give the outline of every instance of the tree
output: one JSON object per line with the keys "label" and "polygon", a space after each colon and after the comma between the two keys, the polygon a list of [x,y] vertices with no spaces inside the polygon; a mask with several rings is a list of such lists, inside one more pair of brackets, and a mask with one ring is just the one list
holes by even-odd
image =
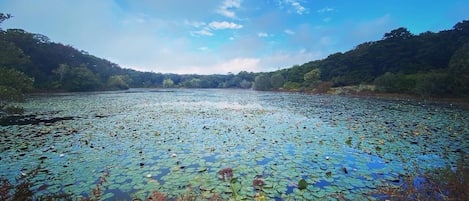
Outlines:
{"label": "tree", "polygon": [[294,65],[294,66],[288,69],[287,72],[287,77],[286,81],[294,82],[298,82],[299,83],[303,82],[303,79],[304,73],[301,72],[300,67],[299,65]]}
{"label": "tree", "polygon": [[29,77],[22,72],[10,68],[0,67],[0,83],[0,115],[3,113],[14,113],[21,112],[22,109],[9,106],[9,103],[19,101],[24,101],[24,94],[33,88],[34,79]]}
{"label": "tree", "polygon": [[257,90],[263,91],[270,90],[272,88],[271,83],[270,76],[268,74],[264,73],[257,76],[256,76],[254,85],[254,89]]}
{"label": "tree", "polygon": [[243,79],[240,83],[240,87],[244,89],[247,89],[252,87],[252,82],[250,82],[246,80]]}
{"label": "tree", "polygon": [[174,83],[172,79],[171,78],[167,78],[163,80],[163,87],[166,88],[170,88],[174,87]]}
{"label": "tree", "polygon": [[316,68],[312,70],[304,75],[304,79],[305,83],[312,87],[314,87],[318,82],[319,84],[320,78],[320,69],[318,68]]}
{"label": "tree", "polygon": [[[68,67],[68,65],[63,66],[64,69],[69,69],[65,74],[63,78],[63,80],[60,84],[61,88],[66,90],[69,91],[91,91],[99,89],[102,87],[99,79],[96,74],[93,73],[86,65],[82,64],[80,66],[76,67]],[[61,68],[60,66],[59,69]]]}
{"label": "tree", "polygon": [[119,75],[114,75],[110,77],[109,78],[107,82],[107,87],[110,89],[115,89],[122,90],[129,89],[128,80],[131,79],[127,77],[129,76]]}
{"label": "tree", "polygon": [[280,73],[276,73],[272,75],[270,80],[271,84],[271,86],[275,89],[277,89],[283,86],[285,80],[284,79],[283,75]]}
{"label": "tree", "polygon": [[407,39],[412,37],[413,36],[406,28],[402,27],[395,29],[388,33],[385,33],[383,39]]}
{"label": "tree", "polygon": [[4,67],[20,69],[24,69],[26,66],[31,64],[29,57],[24,54],[24,52],[13,43],[0,39],[0,66]]}
{"label": "tree", "polygon": [[454,93],[461,96],[468,96],[469,94],[469,43],[464,45],[455,52],[451,58],[450,62],[449,63],[449,73],[451,77],[452,77],[454,82],[453,87],[453,93]]}
{"label": "tree", "polygon": [[[0,24],[4,21],[12,17],[14,17],[10,14],[8,14],[0,13]],[[1,27],[0,29],[1,31]]]}
{"label": "tree", "polygon": [[64,77],[70,70],[68,66],[69,65],[64,64],[60,64],[58,68],[54,70],[53,69],[53,73],[54,73],[59,76],[59,80],[60,84],[62,82]]}

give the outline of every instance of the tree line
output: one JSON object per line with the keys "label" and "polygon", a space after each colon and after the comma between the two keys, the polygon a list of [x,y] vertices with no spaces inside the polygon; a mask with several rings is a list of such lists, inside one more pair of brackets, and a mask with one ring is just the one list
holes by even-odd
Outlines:
{"label": "tree line", "polygon": [[437,33],[425,32],[415,36],[405,28],[401,27],[384,34],[382,40],[363,43],[344,53],[340,52],[332,54],[325,59],[312,61],[301,65],[296,65],[290,68],[261,74],[255,78],[255,90],[275,90],[279,89],[294,90],[314,90],[318,92],[327,91],[327,87],[335,87],[364,84],[371,84],[376,86],[378,91],[396,93],[408,93],[429,96],[442,96],[465,97],[469,96],[469,21],[465,20],[456,24],[452,29],[441,31]]}

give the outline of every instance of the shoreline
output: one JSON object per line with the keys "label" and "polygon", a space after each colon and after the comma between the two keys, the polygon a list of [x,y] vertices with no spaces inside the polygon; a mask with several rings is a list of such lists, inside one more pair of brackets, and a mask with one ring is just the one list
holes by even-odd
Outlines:
{"label": "shoreline", "polygon": [[340,95],[352,97],[363,98],[373,98],[383,100],[400,101],[413,102],[423,104],[439,105],[444,106],[451,107],[455,107],[466,110],[469,110],[469,97],[464,98],[446,97],[427,97],[410,94],[389,93],[371,92],[355,92],[357,93],[352,93],[332,94],[335,95]]}
{"label": "shoreline", "polygon": [[[464,97],[460,98],[454,97],[429,97],[421,96],[413,94],[395,93],[388,93],[378,92],[367,90],[362,91],[358,90],[348,90],[334,89],[334,88],[326,93],[318,93],[310,90],[302,91],[281,89],[279,90],[269,90],[272,92],[303,93],[311,95],[318,95],[323,94],[332,95],[353,97],[360,98],[372,98],[384,100],[401,101],[413,102],[426,104],[445,105],[449,107],[457,107],[462,109],[469,110],[469,97]],[[54,94],[61,95],[59,94],[82,93],[92,93],[125,92],[129,90],[101,90],[97,91],[77,92],[69,92],[57,90],[37,90],[27,94],[32,96],[39,95],[50,94]],[[151,90],[174,89],[176,88],[143,88]],[[138,88],[129,88],[132,89],[140,89]],[[230,87],[225,89],[231,89]],[[249,90],[248,88],[243,90]],[[213,88],[216,89],[221,89],[219,88]]]}

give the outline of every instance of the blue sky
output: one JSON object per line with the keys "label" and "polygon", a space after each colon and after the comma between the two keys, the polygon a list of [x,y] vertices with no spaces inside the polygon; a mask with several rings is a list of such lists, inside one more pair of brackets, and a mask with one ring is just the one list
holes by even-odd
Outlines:
{"label": "blue sky", "polygon": [[190,73],[207,74],[246,71],[254,72],[275,70],[327,57],[331,53],[347,51],[361,43],[381,39],[384,33],[399,27],[407,27],[414,35],[426,31],[436,32],[450,28],[458,22],[469,19],[469,1],[463,0],[287,0],[78,0],[0,0],[0,12],[11,14],[15,17],[2,23],[2,28],[21,28],[27,31],[48,36],[52,41],[63,43],[116,63],[123,67],[145,71],[186,74]]}

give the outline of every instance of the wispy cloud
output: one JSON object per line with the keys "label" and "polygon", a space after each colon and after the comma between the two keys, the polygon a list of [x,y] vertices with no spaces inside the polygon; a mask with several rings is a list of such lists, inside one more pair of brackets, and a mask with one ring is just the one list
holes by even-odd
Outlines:
{"label": "wispy cloud", "polygon": [[320,13],[325,13],[335,11],[335,9],[334,8],[326,7],[321,9],[320,9],[315,12]]}
{"label": "wispy cloud", "polygon": [[281,4],[285,3],[286,4],[293,8],[297,14],[301,15],[306,14],[308,13],[308,9],[303,6],[298,0],[281,0],[280,3]]}
{"label": "wispy cloud", "polygon": [[233,10],[233,9],[240,8],[241,4],[241,0],[225,0],[222,5],[218,8],[217,13],[218,13],[224,16],[231,18],[236,18],[236,14]]}
{"label": "wispy cloud", "polygon": [[287,30],[284,30],[284,34],[285,33],[289,35],[294,35],[295,33],[295,32],[289,29],[285,29]]}
{"label": "wispy cloud", "polygon": [[205,26],[206,24],[205,22],[197,21],[184,20],[184,24],[197,28]]}
{"label": "wispy cloud", "polygon": [[215,30],[232,29],[240,29],[244,26],[242,25],[231,22],[223,21],[213,21],[208,24],[207,24],[203,22],[192,22],[186,21],[185,23],[194,27],[199,28],[203,26],[201,30],[196,31],[192,31],[189,33],[193,36],[212,36],[215,34],[213,33]]}
{"label": "wispy cloud", "polygon": [[268,37],[269,35],[269,34],[264,32],[260,32],[256,35],[258,35],[258,37]]}
{"label": "wispy cloud", "polygon": [[196,48],[201,51],[205,51],[209,50],[209,48],[205,46],[201,46],[203,47]]}
{"label": "wispy cloud", "polygon": [[213,36],[214,34],[208,29],[201,29],[203,30],[195,31],[190,32],[192,36]]}
{"label": "wispy cloud", "polygon": [[213,29],[239,29],[243,27],[242,25],[231,22],[223,21],[214,21],[210,23],[209,22],[209,27]]}

